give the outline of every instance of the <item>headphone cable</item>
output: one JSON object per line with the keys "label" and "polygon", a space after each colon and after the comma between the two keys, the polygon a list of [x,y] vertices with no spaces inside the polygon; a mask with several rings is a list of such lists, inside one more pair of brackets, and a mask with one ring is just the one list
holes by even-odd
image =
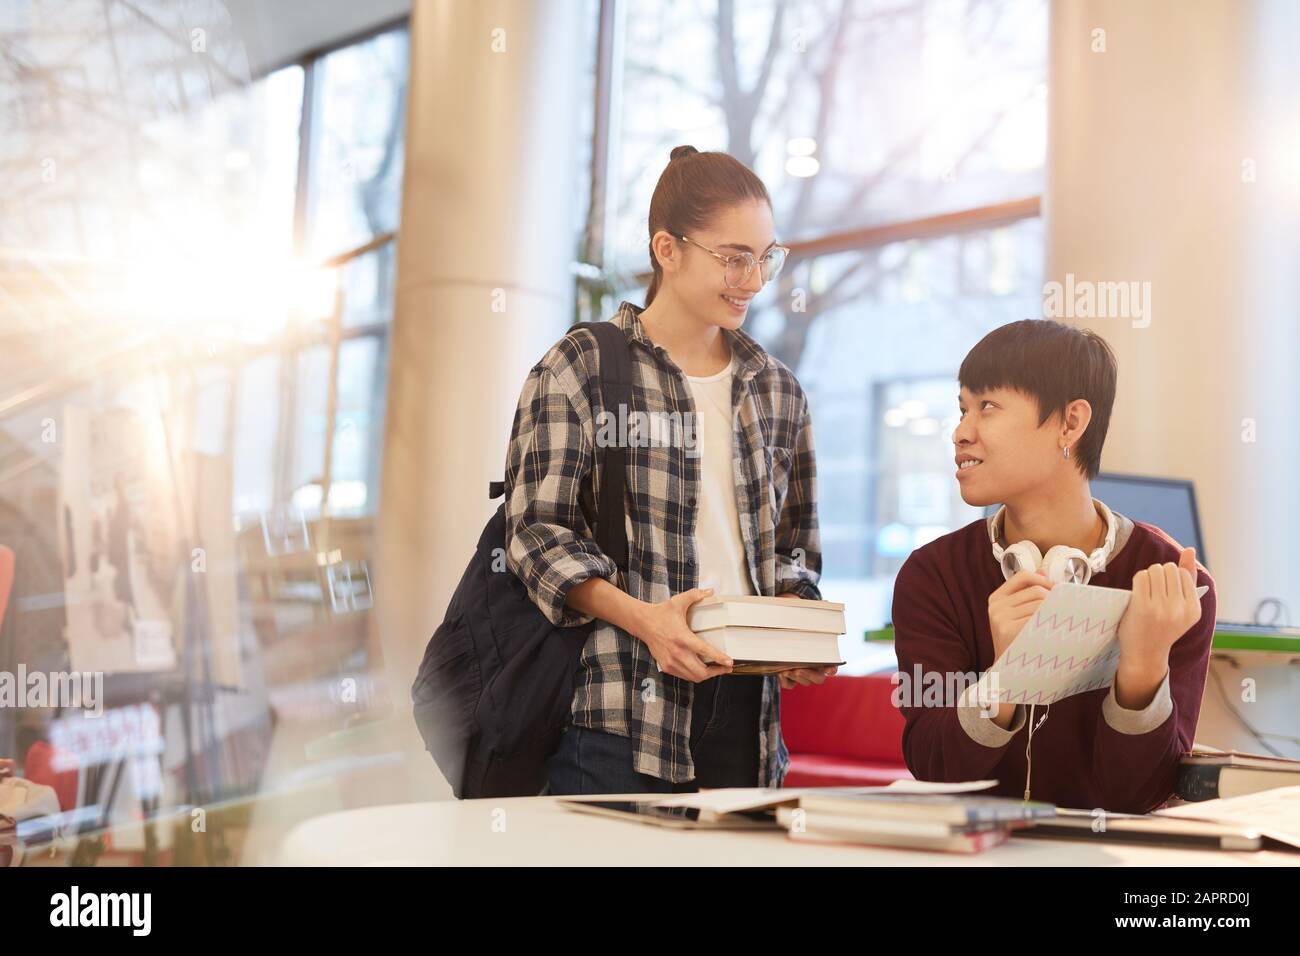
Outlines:
{"label": "headphone cable", "polygon": [[1035,731],[1047,718],[1050,712],[1050,704],[1048,704],[1043,717],[1038,720],[1037,724],[1034,723],[1034,714],[1035,704],[1031,704],[1031,709],[1028,723],[1029,729],[1026,750],[1026,761],[1027,765],[1025,786],[1023,800],[1029,802],[1031,790],[1030,784],[1032,769],[1032,737]]}

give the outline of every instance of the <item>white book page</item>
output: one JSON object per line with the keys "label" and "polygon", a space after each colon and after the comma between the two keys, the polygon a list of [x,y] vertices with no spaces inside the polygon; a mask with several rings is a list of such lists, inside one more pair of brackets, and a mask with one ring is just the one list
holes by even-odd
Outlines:
{"label": "white book page", "polygon": [[[1132,595],[1129,590],[1068,583],[1055,585],[1013,642],[980,678],[977,701],[1045,705],[1080,693],[1111,686],[1117,668],[1120,650],[1117,631]],[[1202,597],[1208,588],[1198,587],[1197,596]]]}
{"label": "white book page", "polygon": [[1154,811],[1159,816],[1204,820],[1256,830],[1267,835],[1272,835],[1300,847],[1300,785],[1273,789],[1243,796],[1190,803]]}

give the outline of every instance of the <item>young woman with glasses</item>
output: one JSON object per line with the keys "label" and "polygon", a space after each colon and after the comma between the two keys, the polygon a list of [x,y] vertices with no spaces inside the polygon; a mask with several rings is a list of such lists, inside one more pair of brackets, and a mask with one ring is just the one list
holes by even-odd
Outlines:
{"label": "young woman with glasses", "polygon": [[[575,328],[530,370],[517,409],[506,468],[507,563],[551,621],[561,626],[597,622],[582,652],[569,723],[548,766],[551,793],[655,793],[728,786],[780,786],[789,759],[779,730],[779,689],[822,682],[835,668],[803,668],[772,675],[732,675],[732,663],[689,629],[689,607],[711,594],[789,596],[818,599],[821,562],[815,494],[815,462],[808,402],[794,374],[741,330],[754,295],[780,272],[788,250],[776,241],[770,196],[758,176],[730,155],[678,146],[655,187],[647,217],[652,278],[643,308],[624,301],[611,319],[627,335],[633,370],[632,410],[605,409],[600,402],[598,348],[591,332]],[[592,521],[600,480],[600,447],[621,420],[637,424],[626,436],[628,567],[624,575],[593,541]]]}

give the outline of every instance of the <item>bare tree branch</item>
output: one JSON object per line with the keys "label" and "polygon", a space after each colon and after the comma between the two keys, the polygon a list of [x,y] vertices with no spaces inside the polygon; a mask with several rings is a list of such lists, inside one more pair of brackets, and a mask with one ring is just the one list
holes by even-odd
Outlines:
{"label": "bare tree branch", "polygon": [[782,42],[782,32],[785,4],[777,2],[769,34],[768,44],[764,54],[758,77],[750,95],[755,114],[768,85],[776,58]]}
{"label": "bare tree branch", "polygon": [[[819,72],[817,85],[819,92],[818,112],[814,127],[814,141],[820,144],[825,143],[835,100],[834,92],[839,62],[843,51],[849,12],[853,5],[853,0],[842,0],[832,33],[831,48],[827,56],[824,68]],[[795,235],[799,234],[811,204],[811,198],[816,177],[805,177],[800,184],[795,204],[790,216],[790,232]]]}

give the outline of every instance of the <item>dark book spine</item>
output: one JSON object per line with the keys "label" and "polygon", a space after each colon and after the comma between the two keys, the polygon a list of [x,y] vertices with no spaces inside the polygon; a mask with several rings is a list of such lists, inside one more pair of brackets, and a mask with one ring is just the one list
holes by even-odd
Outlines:
{"label": "dark book spine", "polygon": [[1188,765],[1184,764],[1179,766],[1175,784],[1175,795],[1181,799],[1190,802],[1197,802],[1219,798],[1219,779],[1223,767],[1211,765]]}

